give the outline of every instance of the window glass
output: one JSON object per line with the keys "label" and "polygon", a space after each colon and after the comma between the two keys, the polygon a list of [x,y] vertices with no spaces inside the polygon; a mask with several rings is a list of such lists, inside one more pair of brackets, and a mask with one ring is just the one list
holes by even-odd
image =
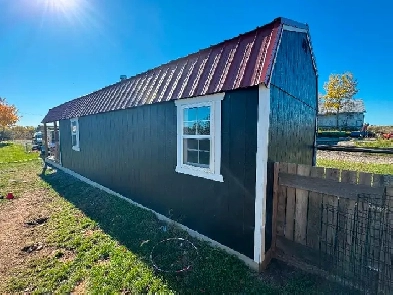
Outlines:
{"label": "window glass", "polygon": [[71,119],[71,134],[72,148],[75,150],[79,151],[79,137],[78,124],[78,120],[76,117],[75,119]]}
{"label": "window glass", "polygon": [[196,139],[190,138],[185,138],[183,141],[183,147],[184,149],[183,154],[184,160],[183,158],[184,163],[190,165],[198,167],[209,167],[210,161],[210,149],[211,141],[210,139],[200,138]]}

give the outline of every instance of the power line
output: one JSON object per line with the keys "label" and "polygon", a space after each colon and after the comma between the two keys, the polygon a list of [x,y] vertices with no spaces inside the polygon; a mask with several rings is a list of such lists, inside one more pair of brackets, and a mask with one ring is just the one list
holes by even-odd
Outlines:
{"label": "power line", "polygon": [[29,113],[19,112],[19,114],[26,115],[38,116],[42,116],[43,118],[43,115],[39,114],[33,114]]}

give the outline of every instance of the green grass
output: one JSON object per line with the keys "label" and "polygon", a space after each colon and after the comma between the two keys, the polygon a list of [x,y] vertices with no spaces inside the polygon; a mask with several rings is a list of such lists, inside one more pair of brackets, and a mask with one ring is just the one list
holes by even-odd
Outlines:
{"label": "green grass", "polygon": [[393,174],[393,165],[391,164],[381,164],[363,163],[359,163],[347,161],[343,161],[323,159],[317,159],[317,166],[332,168],[344,169],[347,170],[359,171],[377,174]]}
{"label": "green grass", "polygon": [[0,164],[3,163],[9,163],[17,161],[27,161],[36,159],[39,157],[38,153],[33,152],[27,153],[24,146],[7,142],[0,142]]}
{"label": "green grass", "polygon": [[[163,224],[154,214],[88,185],[62,172],[47,171],[45,175],[38,177],[40,166],[37,161],[23,164],[12,164],[0,166],[0,188],[12,189],[17,196],[21,196],[23,192],[43,191],[50,200],[45,203],[50,209],[51,215],[45,226],[40,227],[44,245],[56,249],[54,254],[33,261],[19,268],[16,275],[9,279],[7,284],[1,292],[20,292],[30,287],[36,294],[45,292],[66,293],[71,292],[80,282],[84,282],[87,293],[100,294],[127,291],[134,293],[159,292],[173,292],[183,294],[205,293],[210,294],[227,293],[260,294],[295,294],[312,293],[324,283],[324,291],[329,295],[328,286],[322,279],[300,272],[284,286],[265,281],[246,266],[239,259],[190,236],[185,232],[171,224],[165,232],[160,229]],[[155,271],[149,259],[152,248],[160,241],[171,237],[183,237],[193,242],[198,249],[198,258],[191,270],[183,274],[168,274]],[[71,253],[73,258],[64,261],[61,257],[65,257]],[[23,183],[21,179],[28,179],[29,183]],[[19,181],[10,183],[11,178]],[[2,209],[0,201],[0,215]]]}
{"label": "green grass", "polygon": [[393,148],[393,141],[389,140],[377,140],[375,141],[358,141],[357,140],[356,145],[360,147],[381,148]]}

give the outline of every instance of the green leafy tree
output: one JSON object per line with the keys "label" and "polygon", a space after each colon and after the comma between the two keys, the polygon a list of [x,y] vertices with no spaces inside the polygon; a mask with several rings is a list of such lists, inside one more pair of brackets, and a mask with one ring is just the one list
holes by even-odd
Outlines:
{"label": "green leafy tree", "polygon": [[354,97],[358,92],[358,83],[351,72],[347,72],[342,74],[331,74],[328,81],[324,83],[325,94],[321,95],[319,98],[322,102],[325,109],[330,113],[336,114],[336,124],[337,130],[339,127],[339,115],[340,111],[345,107],[349,107],[353,106],[354,101]]}

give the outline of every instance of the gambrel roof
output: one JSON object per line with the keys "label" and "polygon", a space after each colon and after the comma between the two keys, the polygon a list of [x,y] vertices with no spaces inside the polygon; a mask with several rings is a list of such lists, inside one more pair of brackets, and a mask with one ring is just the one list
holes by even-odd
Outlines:
{"label": "gambrel roof", "polygon": [[[277,18],[273,22],[231,39],[147,71],[89,94],[70,101],[49,110],[42,122],[44,123],[101,113],[120,109],[124,109],[142,105],[210,94],[258,85],[262,83],[268,85],[271,76],[278,47],[282,32],[285,27],[308,33],[308,25],[301,24],[284,18]],[[313,59],[315,71],[316,70],[315,59]],[[310,47],[312,52],[311,44],[309,39]]]}

